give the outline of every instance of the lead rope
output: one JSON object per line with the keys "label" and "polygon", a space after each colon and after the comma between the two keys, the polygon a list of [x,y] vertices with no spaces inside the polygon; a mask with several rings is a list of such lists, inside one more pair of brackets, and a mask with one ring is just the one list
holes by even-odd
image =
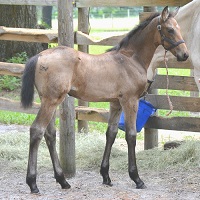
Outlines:
{"label": "lead rope", "polygon": [[168,69],[167,61],[166,56],[167,50],[165,50],[164,61],[166,69],[167,79],[167,84],[166,91],[167,99],[169,104],[170,110],[166,115],[167,116],[168,116],[172,113],[173,109],[173,106],[168,93],[169,84]]}

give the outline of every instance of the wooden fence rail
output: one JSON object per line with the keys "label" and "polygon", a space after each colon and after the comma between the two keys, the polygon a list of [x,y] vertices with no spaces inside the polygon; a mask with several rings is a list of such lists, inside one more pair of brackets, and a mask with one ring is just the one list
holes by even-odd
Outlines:
{"label": "wooden fence rail", "polygon": [[[198,132],[200,124],[198,123],[200,119],[196,117],[183,117],[169,118],[156,116],[151,118],[146,125],[146,128],[166,129],[170,130],[193,131]],[[170,96],[172,102],[174,107],[173,110],[182,111],[196,112],[200,112],[200,98],[196,97],[176,96]],[[76,119],[79,120],[94,121],[103,122],[107,122],[108,116],[108,110],[104,109],[88,108],[80,107],[76,107]],[[171,75],[169,78],[169,89],[175,90],[192,91],[198,92],[198,89],[196,85],[193,77],[185,76],[180,76]],[[0,98],[0,109],[5,110],[30,113],[36,114],[39,108],[40,104],[34,104],[33,108],[25,110],[20,107],[20,103],[16,101],[12,101],[4,98]],[[0,74],[8,74],[14,76],[21,76],[23,72],[24,66],[23,64],[19,64],[9,63],[0,62]],[[169,109],[168,101],[167,100],[166,95],[159,95],[149,94],[146,99],[152,103],[156,108],[161,109]],[[155,89],[166,89],[166,75],[157,75],[156,79],[152,86]],[[180,63],[180,68],[190,68],[190,62]],[[177,61],[173,60],[168,63],[169,68]]]}
{"label": "wooden fence rail", "polygon": [[[51,43],[58,43],[58,32],[55,30],[32,29],[24,28],[15,28],[0,26],[0,40],[8,40],[17,41],[32,42]],[[74,42],[75,44],[84,45],[102,45],[111,46],[116,45],[124,36],[125,38],[125,34],[114,36],[108,38],[104,38],[100,40],[96,40],[92,37],[79,31],[75,32],[74,33]]]}
{"label": "wooden fence rail", "polygon": [[[0,40],[9,40],[31,42],[56,43],[61,40],[65,43],[66,38],[61,34],[66,33],[66,29],[64,27],[70,27],[67,25],[72,24],[72,18],[71,20],[59,20],[59,28],[63,27],[62,31],[59,31],[59,41],[58,38],[58,34],[56,31],[15,28],[0,27]],[[142,0],[138,1],[128,0],[74,0],[73,5],[79,8],[95,6],[159,6],[157,5],[166,6],[164,5],[173,6],[181,6],[192,1],[190,0],[169,0],[165,1],[157,0]],[[155,116],[149,119],[145,127],[149,130],[158,129],[163,129],[187,131],[194,131],[199,132],[200,128],[200,118],[192,117],[180,117],[166,118]],[[70,14],[72,17],[72,0],[68,1],[64,0],[1,0],[0,4],[15,5],[39,5],[48,6],[46,5],[58,6],[58,10],[60,11],[60,17],[64,19],[66,15]],[[80,107],[75,108],[76,114],[76,119],[81,120],[107,122],[108,118],[108,111],[103,109]],[[103,45],[112,46],[117,44],[124,36],[124,35],[101,39],[102,40],[95,40],[86,34],[78,31],[74,33],[74,42],[79,45]],[[193,97],[170,97],[174,106],[174,110],[189,111],[199,112],[200,99]],[[170,83],[169,89],[193,91],[197,91],[197,88],[192,77],[171,76],[169,77]],[[20,112],[32,113],[37,114],[40,105],[35,103],[32,108],[26,110],[22,109],[19,102],[3,98],[0,98],[0,110],[6,110]],[[24,69],[24,65],[0,62],[0,74],[5,74],[20,77]],[[157,95],[151,94],[146,98],[150,101],[159,109],[168,109],[167,97],[163,95]],[[166,82],[163,75],[158,75],[153,86],[154,89],[164,89]],[[183,64],[178,64],[174,61],[170,61],[168,64],[169,67],[179,66],[184,69],[190,69],[190,63],[186,62]],[[75,148],[75,142],[73,139],[72,144]],[[70,150],[69,153],[64,154],[71,156]],[[164,67],[162,62],[159,67]],[[73,161],[75,156],[74,155],[72,161]],[[62,157],[62,163],[64,160]]]}
{"label": "wooden fence rail", "polygon": [[[1,27],[0,28],[0,40],[11,40],[31,42],[54,43],[58,43],[58,35],[57,31],[32,29],[16,28]],[[197,121],[198,123],[199,118],[190,117],[164,118],[156,116],[150,119],[145,127],[150,128],[181,130],[199,131]],[[88,35],[78,31],[74,33],[74,43],[81,45],[107,45],[112,46],[117,44],[125,35],[113,36],[108,38],[104,38],[100,40],[96,40]],[[82,108],[76,107],[76,119],[83,120],[94,121],[107,122],[108,110],[101,110],[93,108]],[[170,97],[174,106],[174,110],[196,112],[200,112],[199,106],[200,102],[199,98],[195,97]],[[170,81],[169,89],[175,90],[194,91],[198,91],[198,90],[193,77],[185,76],[169,76],[169,83]],[[0,74],[3,74],[15,76],[21,76],[23,72],[24,66],[23,64],[17,64],[0,62]],[[6,110],[31,113],[37,113],[39,106],[38,104],[31,109],[25,110],[21,110],[19,102],[10,101],[2,98],[0,100],[0,109]],[[146,98],[151,102],[159,109],[168,109],[168,104],[165,95],[155,95],[151,94]],[[58,1],[39,1],[35,0],[25,1],[14,0],[12,1],[6,1],[6,4],[16,4],[23,5],[21,4],[36,5],[56,5]],[[108,1],[95,1],[85,0],[87,1],[77,0],[76,5],[80,7],[84,7],[91,4],[96,6],[101,5],[111,6],[114,0],[110,1],[108,5]],[[158,75],[152,87],[154,89],[166,89],[166,79],[164,75]],[[172,67],[177,66],[182,69],[191,69],[191,65],[189,61],[182,63],[178,63],[174,60],[170,60],[168,63],[169,68]],[[148,5],[147,1],[142,1],[138,3],[138,1],[133,1],[118,1],[116,6],[122,5],[126,2],[128,6],[134,4]],[[163,4],[174,5],[178,4],[182,5],[190,1],[168,1]],[[151,6],[155,4],[159,5],[163,3],[160,1],[151,1]],[[159,63],[159,67],[165,67],[163,63]],[[180,121],[179,126],[175,126],[175,124]],[[0,4],[5,2],[1,0]]]}
{"label": "wooden fence rail", "polygon": [[[159,0],[154,0],[148,1],[150,0],[139,0],[135,1],[131,0],[117,0],[119,1],[113,0],[74,0],[74,6],[75,6],[79,8],[84,7],[93,7],[112,6],[118,7],[121,6],[167,6],[165,5],[172,6],[179,6],[184,5],[189,2],[191,1],[187,0],[167,0],[163,1]],[[30,5],[57,6],[58,3],[57,0],[1,0],[0,3],[0,4],[13,5]]]}

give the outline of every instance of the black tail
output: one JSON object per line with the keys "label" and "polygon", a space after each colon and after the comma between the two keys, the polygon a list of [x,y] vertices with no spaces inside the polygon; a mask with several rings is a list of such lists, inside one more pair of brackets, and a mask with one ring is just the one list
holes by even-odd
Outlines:
{"label": "black tail", "polygon": [[39,55],[38,54],[28,60],[25,66],[25,69],[22,78],[21,98],[21,103],[24,108],[27,108],[32,106],[32,104],[34,96],[34,89],[35,73],[35,69],[38,59]]}

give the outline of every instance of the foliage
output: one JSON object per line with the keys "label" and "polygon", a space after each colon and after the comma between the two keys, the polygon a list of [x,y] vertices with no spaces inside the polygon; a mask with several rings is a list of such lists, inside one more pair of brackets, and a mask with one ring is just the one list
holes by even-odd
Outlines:
{"label": "foliage", "polygon": [[[0,91],[3,90],[12,91],[18,88],[19,88],[20,84],[20,79],[21,78],[12,76],[6,75],[0,75]],[[21,52],[23,53],[18,53],[14,56],[11,58],[7,60],[7,62],[14,63],[22,63],[22,64],[26,62],[28,58],[26,52]]]}
{"label": "foliage", "polygon": [[25,64],[28,59],[27,53],[25,52],[20,52],[22,53],[17,53],[16,55],[11,58],[7,60],[7,62],[14,63]]}
{"label": "foliage", "polygon": [[51,28],[46,22],[42,21],[41,22],[38,26],[41,28],[39,29],[51,29]]}
{"label": "foliage", "polygon": [[3,90],[12,91],[20,86],[20,79],[16,77],[14,77],[7,75],[0,75],[0,91]]}
{"label": "foliage", "polygon": [[113,17],[123,17],[138,16],[139,13],[142,12],[142,7],[94,7],[90,9],[90,16],[96,18],[101,18],[99,17],[104,18]]}
{"label": "foliage", "polygon": [[[144,11],[143,10],[142,6],[138,7],[91,7],[89,11],[90,17],[95,18],[100,18],[117,17],[138,16],[140,12]],[[58,12],[56,7],[53,7],[52,16],[53,19],[57,19],[58,17]],[[78,9],[76,8],[74,8],[73,13],[73,18],[77,18],[78,16]]]}

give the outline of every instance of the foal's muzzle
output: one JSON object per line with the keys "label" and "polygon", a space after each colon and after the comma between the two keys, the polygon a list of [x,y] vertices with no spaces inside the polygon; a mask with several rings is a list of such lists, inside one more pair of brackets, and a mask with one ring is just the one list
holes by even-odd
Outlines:
{"label": "foal's muzzle", "polygon": [[177,54],[177,61],[186,61],[189,56],[189,54],[187,53],[182,53],[184,54],[179,55],[181,54]]}

